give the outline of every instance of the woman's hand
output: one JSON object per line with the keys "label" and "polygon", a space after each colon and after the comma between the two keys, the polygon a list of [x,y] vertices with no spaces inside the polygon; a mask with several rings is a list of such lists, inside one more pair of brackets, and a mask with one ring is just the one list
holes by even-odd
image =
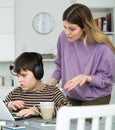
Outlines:
{"label": "woman's hand", "polygon": [[16,111],[18,109],[23,109],[25,106],[24,102],[20,100],[15,100],[17,101],[13,101],[9,102],[7,106],[8,106],[9,110],[15,110]]}
{"label": "woman's hand", "polygon": [[64,89],[68,90],[69,91],[75,88],[75,87],[84,85],[86,82],[89,83],[92,81],[92,77],[87,75],[81,74],[77,76],[65,83],[67,84],[64,85]]}

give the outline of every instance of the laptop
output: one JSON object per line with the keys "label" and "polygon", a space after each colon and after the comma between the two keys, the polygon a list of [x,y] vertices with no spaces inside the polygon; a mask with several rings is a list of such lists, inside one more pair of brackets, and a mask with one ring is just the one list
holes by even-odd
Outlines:
{"label": "laptop", "polygon": [[23,119],[28,118],[38,117],[39,116],[34,116],[22,117],[16,116],[16,112],[13,112],[9,111],[9,110],[6,106],[1,98],[0,99],[0,120],[7,120],[14,121]]}
{"label": "laptop", "polygon": [[12,114],[6,106],[1,98],[0,99],[0,120],[8,120],[13,121],[18,120],[24,118],[22,117],[15,116],[15,114]]}

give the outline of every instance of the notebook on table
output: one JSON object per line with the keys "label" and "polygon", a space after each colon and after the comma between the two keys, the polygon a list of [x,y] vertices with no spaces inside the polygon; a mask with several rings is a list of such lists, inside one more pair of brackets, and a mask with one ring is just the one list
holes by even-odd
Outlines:
{"label": "notebook on table", "polygon": [[16,112],[13,112],[9,111],[9,110],[6,106],[1,98],[0,99],[0,120],[7,120],[14,121],[23,119],[27,118],[38,117],[36,116],[22,117],[16,116]]}

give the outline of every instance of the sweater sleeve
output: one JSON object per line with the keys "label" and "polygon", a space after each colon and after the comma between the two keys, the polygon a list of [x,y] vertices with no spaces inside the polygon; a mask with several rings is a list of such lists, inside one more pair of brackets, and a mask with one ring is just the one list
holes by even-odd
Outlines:
{"label": "sweater sleeve", "polygon": [[16,87],[18,88],[14,88],[11,92],[10,91],[6,97],[5,96],[4,102],[6,105],[10,102],[14,100],[15,100],[15,96],[12,95],[16,94],[18,93],[16,92],[21,90],[20,87]]}
{"label": "sweater sleeve", "polygon": [[61,41],[59,36],[57,44],[57,55],[55,59],[55,63],[56,67],[54,72],[52,76],[54,78],[59,81],[61,78],[61,49],[60,45]]}
{"label": "sweater sleeve", "polygon": [[97,69],[96,73],[93,75],[92,76],[92,82],[90,84],[93,86],[101,87],[102,88],[107,87],[112,85],[113,83],[115,68],[115,60],[112,52],[110,48],[108,49],[109,48],[105,48],[103,49],[103,53],[102,55],[98,66]]}
{"label": "sweater sleeve", "polygon": [[58,109],[63,106],[69,105],[69,103],[67,99],[61,90],[57,87],[56,88],[56,89],[54,93],[53,99],[55,103],[55,109],[54,116],[56,116]]}

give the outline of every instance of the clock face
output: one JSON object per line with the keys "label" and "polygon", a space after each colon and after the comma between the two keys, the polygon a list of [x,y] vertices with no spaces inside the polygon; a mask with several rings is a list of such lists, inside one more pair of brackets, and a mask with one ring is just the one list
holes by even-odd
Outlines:
{"label": "clock face", "polygon": [[52,31],[54,27],[54,21],[51,15],[47,13],[43,12],[41,13],[40,13],[34,17],[33,22],[33,27],[35,31],[41,34],[46,34]]}

